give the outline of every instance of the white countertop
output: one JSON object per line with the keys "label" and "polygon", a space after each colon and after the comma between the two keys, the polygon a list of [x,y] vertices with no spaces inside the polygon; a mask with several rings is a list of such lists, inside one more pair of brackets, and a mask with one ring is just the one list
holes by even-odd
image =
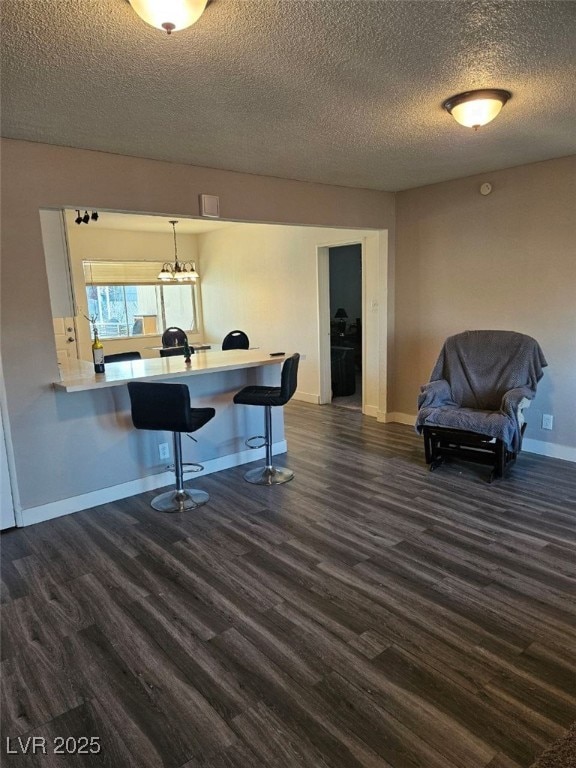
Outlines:
{"label": "white countertop", "polygon": [[137,380],[160,380],[173,378],[276,364],[282,363],[286,356],[270,356],[269,352],[259,349],[250,350],[205,351],[192,355],[190,364],[185,363],[183,356],[167,357],[108,363],[103,374],[95,374],[92,363],[76,360],[60,365],[61,380],[54,383],[54,388],[61,391],[72,392],[85,391],[123,385],[127,382]]}

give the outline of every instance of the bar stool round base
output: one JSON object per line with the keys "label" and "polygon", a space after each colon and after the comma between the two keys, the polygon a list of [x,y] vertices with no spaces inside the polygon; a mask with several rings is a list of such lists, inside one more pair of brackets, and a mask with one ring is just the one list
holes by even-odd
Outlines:
{"label": "bar stool round base", "polygon": [[198,490],[187,489],[182,492],[172,490],[159,495],[152,500],[151,505],[154,509],[161,512],[172,513],[182,512],[193,509],[203,505],[209,500],[209,496],[206,492]]}
{"label": "bar stool round base", "polygon": [[243,478],[249,483],[268,486],[285,483],[293,479],[294,475],[293,471],[289,469],[281,467],[259,467],[246,472]]}

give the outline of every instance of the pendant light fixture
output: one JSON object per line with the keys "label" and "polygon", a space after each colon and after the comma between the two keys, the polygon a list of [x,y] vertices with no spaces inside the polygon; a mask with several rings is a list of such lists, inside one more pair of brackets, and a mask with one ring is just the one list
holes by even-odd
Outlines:
{"label": "pendant light fixture", "polygon": [[158,275],[158,279],[164,281],[191,282],[195,282],[199,277],[193,262],[180,262],[178,258],[177,249],[177,244],[175,226],[179,220],[170,220],[173,229],[174,245],[174,263],[164,263],[162,269]]}
{"label": "pendant light fixture", "polygon": [[493,120],[499,113],[504,105],[511,97],[511,93],[505,90],[497,89],[482,89],[460,93],[444,101],[443,106],[454,118],[461,125],[477,129]]}
{"label": "pendant light fixture", "polygon": [[129,0],[134,11],[149,25],[166,31],[169,36],[173,31],[177,31],[187,28],[196,22],[205,10],[208,0]]}

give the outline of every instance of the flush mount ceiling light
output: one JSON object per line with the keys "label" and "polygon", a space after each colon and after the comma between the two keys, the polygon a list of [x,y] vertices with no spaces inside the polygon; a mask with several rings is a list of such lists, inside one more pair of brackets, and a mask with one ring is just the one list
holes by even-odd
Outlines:
{"label": "flush mount ceiling light", "polygon": [[164,281],[192,282],[196,282],[199,276],[196,270],[194,263],[188,262],[180,262],[178,259],[175,226],[178,222],[177,220],[171,220],[169,223],[173,226],[174,248],[174,263],[164,263],[162,269],[158,275],[158,279]]}
{"label": "flush mount ceiling light", "polygon": [[134,11],[149,25],[165,31],[170,35],[174,31],[179,31],[192,25],[200,18],[206,7],[208,0],[129,0]]}
{"label": "flush mount ceiling light", "polygon": [[492,121],[499,113],[504,105],[511,97],[511,93],[505,90],[497,89],[483,89],[460,93],[444,101],[443,106],[454,118],[459,124],[476,129]]}

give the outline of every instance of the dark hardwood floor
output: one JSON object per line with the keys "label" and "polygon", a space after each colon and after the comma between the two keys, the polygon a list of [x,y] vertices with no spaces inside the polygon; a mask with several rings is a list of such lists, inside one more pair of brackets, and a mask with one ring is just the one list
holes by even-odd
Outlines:
{"label": "dark hardwood floor", "polygon": [[[2,535],[2,753],[7,765],[211,768],[525,768],[576,719],[576,469],[573,464],[522,453],[510,479],[489,486],[487,467],[454,463],[429,474],[424,464],[422,443],[409,426],[379,424],[353,411],[291,402],[286,409],[289,456],[280,458],[297,472],[294,481],[281,487],[263,488],[244,483],[242,467],[193,481],[211,494],[209,506],[183,515],[163,515],[150,509],[147,494]],[[99,755],[55,755],[55,738],[65,736],[72,751],[83,736],[99,738]],[[47,754],[31,755],[31,736],[44,737]]]}

